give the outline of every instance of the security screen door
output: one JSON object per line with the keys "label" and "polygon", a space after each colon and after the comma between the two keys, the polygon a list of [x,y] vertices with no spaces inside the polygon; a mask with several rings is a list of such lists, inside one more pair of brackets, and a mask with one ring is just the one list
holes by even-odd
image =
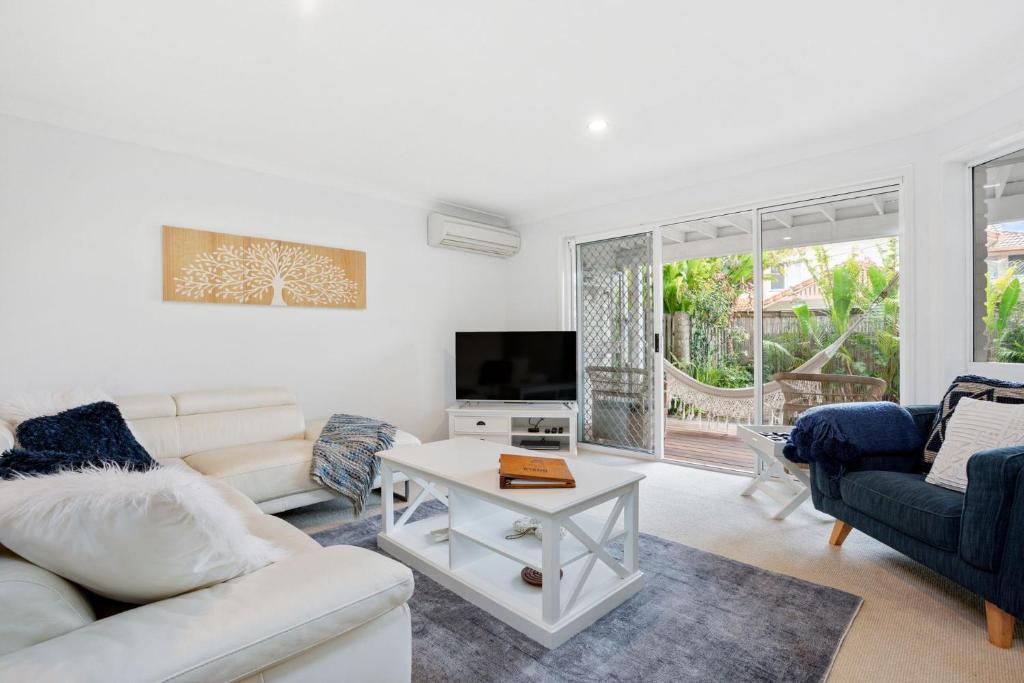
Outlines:
{"label": "security screen door", "polygon": [[660,346],[661,310],[660,249],[660,237],[652,231],[591,241],[575,241],[575,314],[579,359],[579,441],[606,447],[661,457],[664,413],[662,405],[662,356]]}

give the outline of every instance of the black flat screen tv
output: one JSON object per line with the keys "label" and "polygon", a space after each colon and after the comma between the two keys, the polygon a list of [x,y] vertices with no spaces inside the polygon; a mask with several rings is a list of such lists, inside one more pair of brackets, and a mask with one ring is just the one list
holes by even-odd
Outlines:
{"label": "black flat screen tv", "polygon": [[576,332],[540,331],[536,332],[456,332],[455,358],[456,374],[456,399],[474,401],[516,401],[531,402],[554,401],[576,401],[577,395]]}

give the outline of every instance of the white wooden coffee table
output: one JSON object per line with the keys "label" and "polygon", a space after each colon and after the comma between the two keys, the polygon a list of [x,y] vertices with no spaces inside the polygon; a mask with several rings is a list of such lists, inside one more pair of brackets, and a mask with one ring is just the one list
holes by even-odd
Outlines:
{"label": "white wooden coffee table", "polygon": [[[453,439],[382,452],[383,531],[377,536],[377,546],[548,648],[555,648],[639,591],[644,584],[638,561],[638,506],[640,473],[566,458],[577,484],[575,489],[505,490],[498,487],[498,458],[502,452],[544,457],[536,452],[474,439]],[[400,471],[423,489],[395,521],[393,496],[394,475]],[[509,541],[514,519],[532,516],[542,521],[543,541],[531,535]],[[447,506],[447,512],[415,522],[408,522],[414,511],[431,496]],[[543,589],[526,584],[519,574],[525,566],[543,572]],[[605,546],[622,537],[624,545],[624,561],[617,561]],[[429,532],[448,527],[448,540],[438,540]],[[606,502],[612,508],[608,512],[592,510]],[[559,526],[567,530],[566,538],[560,538]],[[549,580],[563,571],[562,581]]]}

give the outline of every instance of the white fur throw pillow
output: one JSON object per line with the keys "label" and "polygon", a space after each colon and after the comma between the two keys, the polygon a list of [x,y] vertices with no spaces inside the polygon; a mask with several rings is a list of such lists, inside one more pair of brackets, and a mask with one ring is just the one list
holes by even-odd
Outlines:
{"label": "white fur throw pillow", "polygon": [[247,574],[283,557],[286,553],[272,544],[249,533],[242,515],[197,473],[180,468],[161,468],[137,473],[110,466],[106,468],[0,481],[0,543],[28,560],[98,594],[119,601],[144,604]]}
{"label": "white fur throw pillow", "polygon": [[944,439],[929,473],[924,480],[928,483],[965,493],[968,484],[967,465],[971,456],[982,450],[1024,444],[1024,404],[1006,404],[963,397],[959,400],[946,428]]}
{"label": "white fur throw pillow", "polygon": [[9,424],[12,428],[16,428],[20,423],[36,417],[52,415],[83,405],[104,401],[112,401],[111,397],[104,391],[97,389],[72,389],[63,391],[50,393],[44,392],[26,393],[0,402],[0,420]]}

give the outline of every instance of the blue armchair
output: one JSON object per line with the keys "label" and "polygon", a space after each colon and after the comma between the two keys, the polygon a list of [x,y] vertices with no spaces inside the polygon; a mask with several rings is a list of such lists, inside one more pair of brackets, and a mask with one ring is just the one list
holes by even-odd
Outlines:
{"label": "blue armchair", "polygon": [[[922,457],[886,456],[859,459],[835,479],[813,462],[811,466],[812,498],[815,508],[837,518],[829,542],[839,546],[854,527],[980,595],[985,602],[989,641],[1002,648],[1011,647],[1015,617],[1024,619],[1024,474],[1024,444],[1016,447],[980,451],[968,461],[968,487],[965,494],[925,483]],[[938,406],[907,407],[926,441]]]}

